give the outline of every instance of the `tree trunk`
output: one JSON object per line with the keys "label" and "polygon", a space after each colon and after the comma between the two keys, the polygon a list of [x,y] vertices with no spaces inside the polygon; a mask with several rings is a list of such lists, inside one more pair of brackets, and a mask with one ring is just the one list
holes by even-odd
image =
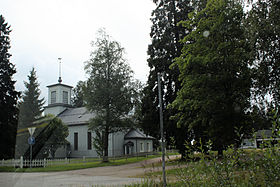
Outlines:
{"label": "tree trunk", "polygon": [[103,162],[108,162],[109,161],[108,158],[108,140],[109,136],[108,127],[105,128],[104,137],[104,151],[103,158]]}

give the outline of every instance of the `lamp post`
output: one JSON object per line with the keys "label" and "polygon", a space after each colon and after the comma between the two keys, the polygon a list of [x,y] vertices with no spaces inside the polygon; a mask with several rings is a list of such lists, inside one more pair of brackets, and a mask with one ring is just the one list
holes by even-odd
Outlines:
{"label": "lamp post", "polygon": [[162,156],[162,165],[163,181],[163,186],[166,187],[166,181],[165,164],[165,148],[164,141],[163,124],[163,120],[162,103],[161,86],[161,73],[158,73],[158,88],[159,104],[160,120],[160,126],[161,138],[162,142],[161,140]]}

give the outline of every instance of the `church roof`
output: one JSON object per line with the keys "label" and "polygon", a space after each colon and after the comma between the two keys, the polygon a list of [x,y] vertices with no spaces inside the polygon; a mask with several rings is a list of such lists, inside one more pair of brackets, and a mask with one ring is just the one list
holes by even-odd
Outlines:
{"label": "church roof", "polygon": [[144,133],[137,129],[131,129],[124,137],[124,139],[156,139],[150,136],[145,135]]}
{"label": "church roof", "polygon": [[81,107],[77,108],[68,108],[60,114],[58,116],[65,124],[70,125],[78,125],[85,124],[89,123],[89,120],[95,116],[95,115],[87,110],[86,107]]}
{"label": "church roof", "polygon": [[54,84],[47,86],[48,88],[51,87],[58,86],[62,86],[70,88],[74,88],[73,87],[65,84],[57,83],[55,84]]}

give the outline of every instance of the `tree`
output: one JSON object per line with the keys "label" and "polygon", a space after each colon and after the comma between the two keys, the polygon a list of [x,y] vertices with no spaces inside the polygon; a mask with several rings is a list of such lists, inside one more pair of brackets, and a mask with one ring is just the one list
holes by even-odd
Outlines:
{"label": "tree", "polygon": [[34,67],[30,70],[30,75],[28,75],[28,82],[24,82],[26,89],[23,94],[22,100],[19,105],[19,119],[18,128],[20,129],[32,126],[32,124],[36,119],[37,118],[41,117],[43,111],[44,99],[45,98],[39,99],[40,95],[39,84],[37,81],[36,72]]}
{"label": "tree", "polygon": [[[65,146],[68,142],[65,138],[69,135],[68,126],[63,123],[62,120],[54,116],[49,114],[50,115],[44,116],[34,122],[33,123],[33,127],[37,127],[33,136],[36,140],[32,150],[32,157],[33,159],[38,158],[46,158],[50,155],[54,158],[56,150],[61,146]],[[22,156],[27,159],[30,158],[30,151],[29,146],[25,146],[25,151],[23,155]],[[29,137],[29,133],[26,129],[25,133],[21,134],[21,136],[24,136]]]}
{"label": "tree", "polygon": [[210,139],[213,143],[213,148],[221,155],[223,150],[229,145],[235,143],[237,139],[235,129],[248,128],[246,110],[250,105],[249,101],[250,97],[251,79],[249,66],[250,62],[250,50],[248,42],[246,38],[245,29],[243,21],[244,17],[244,13],[242,7],[238,2],[231,0],[209,0],[207,4],[206,8],[201,11],[194,11],[190,16],[192,20],[182,22],[183,26],[193,30],[182,41],[184,47],[181,55],[172,66],[178,66],[180,70],[180,75],[179,77],[182,82],[182,87],[178,93],[176,100],[172,103],[171,107],[176,108],[179,112],[173,116],[179,126],[187,127],[188,130],[194,134],[194,139],[198,142],[204,143]]}
{"label": "tree", "polygon": [[99,34],[95,42],[91,42],[94,49],[89,60],[86,63],[85,69],[89,77],[85,84],[84,92],[84,96],[86,103],[86,107],[96,115],[91,121],[89,126],[91,130],[102,132],[102,139],[104,140],[103,149],[104,147],[103,161],[108,161],[108,138],[109,134],[123,129],[131,124],[131,121],[129,115],[133,108],[133,94],[135,90],[132,83],[132,72],[129,66],[123,56],[124,54],[124,50],[117,41],[113,41],[105,32],[104,30],[99,30]]}
{"label": "tree", "polygon": [[249,38],[252,44],[254,64],[253,63],[254,75],[254,94],[255,102],[259,105],[265,105],[266,108],[270,105],[263,102],[268,94],[271,98],[271,107],[279,107],[280,97],[280,42],[280,22],[279,18],[280,12],[280,2],[275,0],[259,0],[252,4],[252,8],[249,13],[247,25],[248,27]]}
{"label": "tree", "polygon": [[[157,86],[157,73],[160,72],[164,73],[162,85],[164,92],[162,93],[163,99],[163,110],[165,135],[169,143],[169,137],[173,136],[182,129],[176,129],[176,121],[170,120],[170,116],[175,115],[176,111],[175,109],[167,109],[167,106],[175,100],[177,91],[181,88],[181,83],[178,79],[179,73],[179,69],[177,68],[170,69],[169,67],[175,58],[180,56],[183,45],[180,41],[189,30],[177,24],[182,20],[188,20],[188,13],[193,11],[192,1],[178,0],[153,0],[157,5],[156,9],[152,12],[152,16],[151,20],[153,25],[152,25],[150,34],[152,42],[148,47],[148,64],[150,68],[147,84],[143,91],[142,108],[142,113],[143,117],[141,121],[141,126],[145,133],[150,135],[160,140],[159,125],[158,93]],[[176,143],[178,146],[183,144],[176,138]]]}
{"label": "tree", "polygon": [[101,133],[97,130],[95,131],[93,132],[95,132],[95,136],[93,138],[93,145],[95,149],[98,156],[103,157],[104,149],[104,142],[103,138],[102,133]]}
{"label": "tree", "polygon": [[15,66],[11,63],[9,59],[12,55],[7,52],[10,48],[10,42],[9,35],[11,31],[9,25],[5,21],[4,17],[0,14],[0,143],[0,159],[12,158],[14,155],[15,140],[17,127],[18,110],[16,104],[17,106],[17,101],[21,93],[15,91],[15,85],[14,87],[15,81],[11,78],[16,72]]}
{"label": "tree", "polygon": [[85,106],[84,100],[83,87],[85,86],[85,82],[81,81],[79,81],[76,86],[73,90],[73,95],[72,102],[74,107],[80,107]]}
{"label": "tree", "polygon": [[[42,116],[44,102],[44,98],[40,99],[39,100],[40,95],[39,84],[37,81],[36,72],[34,67],[30,70],[30,75],[26,76],[28,77],[28,82],[23,81],[26,88],[26,89],[23,93],[22,101],[19,102],[19,111],[18,130],[20,130],[33,126],[33,122],[37,119]],[[23,155],[24,155],[29,146],[27,140],[29,136],[28,133],[27,135],[23,135],[19,136],[16,137],[16,146],[15,157],[18,158]]]}
{"label": "tree", "polygon": [[40,138],[41,142],[42,140],[46,140],[44,146],[41,150],[41,153],[45,153],[45,152],[49,153],[52,157],[53,158],[55,157],[55,153],[58,148],[62,146],[67,144],[68,142],[66,139],[66,138],[69,134],[68,127],[62,121],[62,120],[56,117],[49,122],[49,123],[47,127],[47,131],[51,132],[49,136],[46,136],[47,132],[43,134],[42,133],[42,138]]}

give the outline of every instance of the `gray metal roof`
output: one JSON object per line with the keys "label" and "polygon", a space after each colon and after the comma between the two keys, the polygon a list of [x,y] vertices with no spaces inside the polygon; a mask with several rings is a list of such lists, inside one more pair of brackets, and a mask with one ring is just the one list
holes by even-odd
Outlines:
{"label": "gray metal roof", "polygon": [[90,119],[96,116],[91,112],[86,109],[86,107],[81,107],[79,108],[68,108],[60,114],[57,116],[67,125],[76,125],[85,124],[89,123]]}
{"label": "gray metal roof", "polygon": [[144,133],[137,129],[131,129],[124,137],[124,139],[156,139],[150,136],[145,135]]}
{"label": "gray metal roof", "polygon": [[65,84],[57,83],[55,84],[53,84],[46,87],[50,88],[48,87],[61,86],[70,88],[74,88],[73,87]]}

